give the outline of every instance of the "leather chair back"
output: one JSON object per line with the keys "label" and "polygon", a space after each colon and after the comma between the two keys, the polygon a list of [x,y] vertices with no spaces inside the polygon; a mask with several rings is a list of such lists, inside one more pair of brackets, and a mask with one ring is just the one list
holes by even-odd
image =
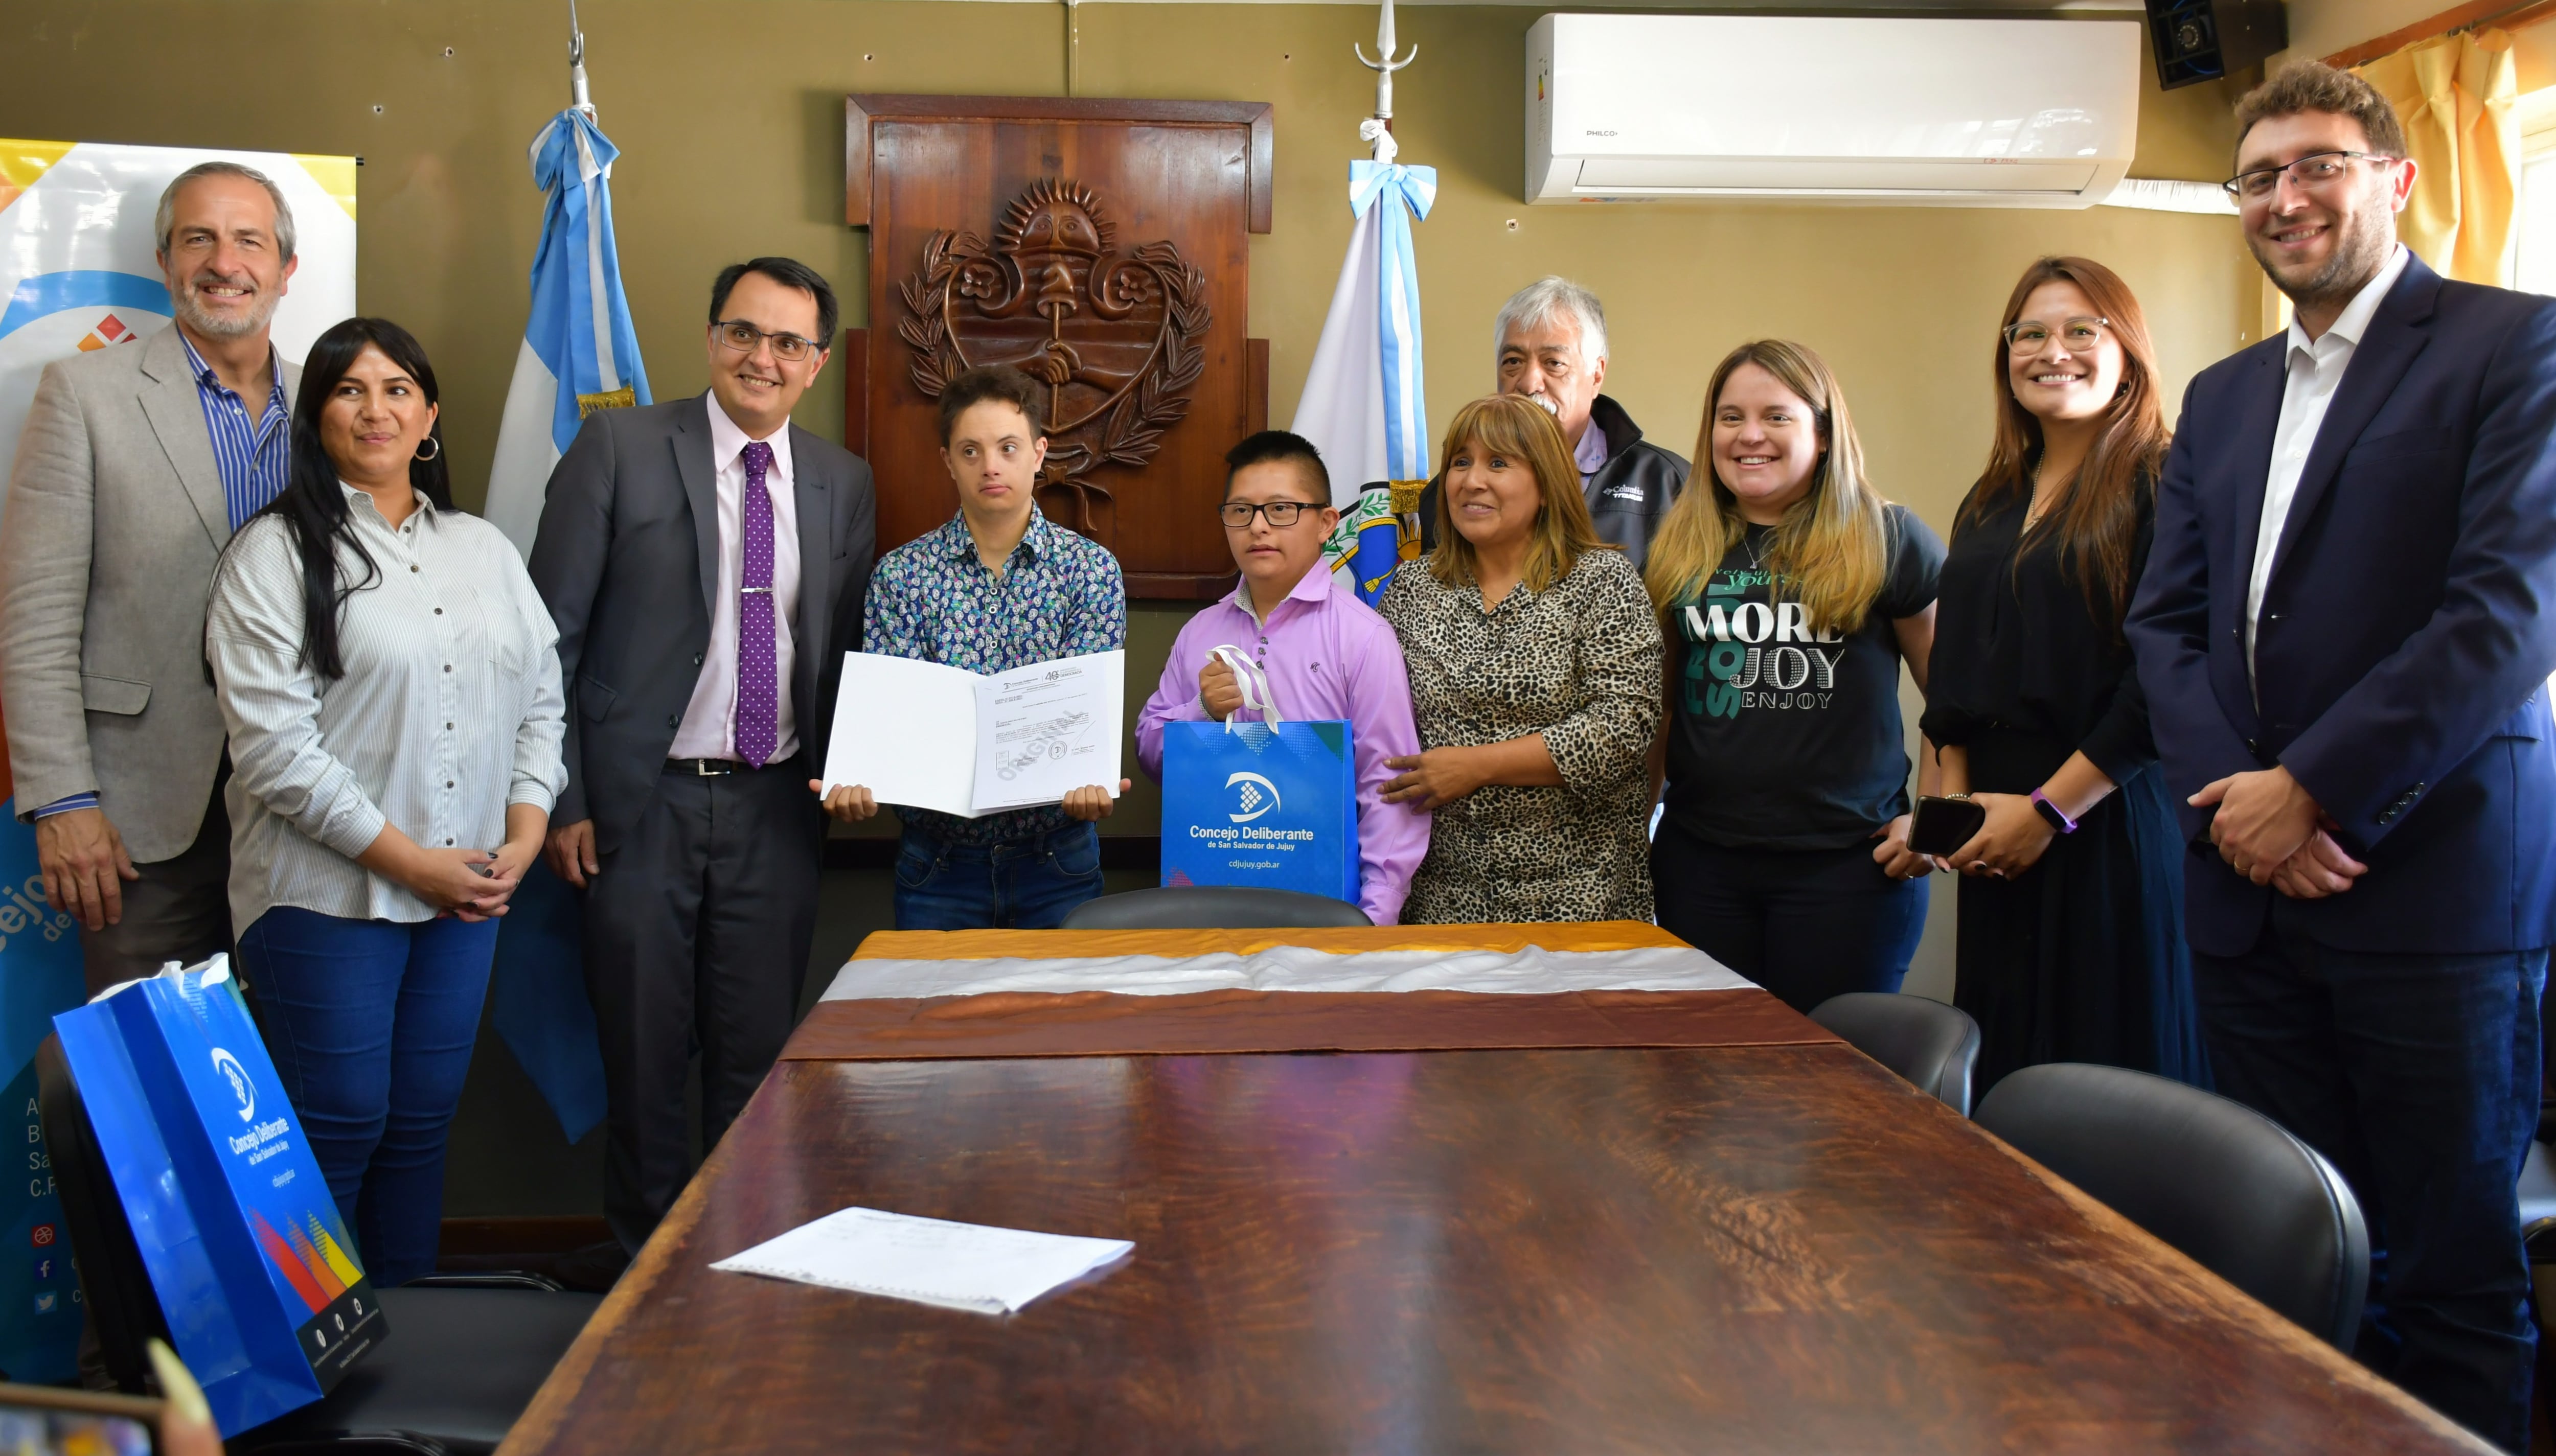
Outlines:
{"label": "leather chair back", "polygon": [[1981,1033],[1973,1019],[1959,1009],[1930,999],[1906,994],[1868,992],[1844,994],[1828,999],[1810,1013],[1811,1019],[1910,1083],[1967,1117],[1970,1113],[1973,1076],[1981,1043]]}
{"label": "leather chair back", "polygon": [[2368,1272],[2370,1243],[2356,1196],[2328,1160],[2273,1121],[2230,1099],[2146,1073],[2100,1065],[2059,1063],[2022,1068],[1999,1081],[1978,1109],[1979,1125],[2309,1331],[2348,1352],[2358,1336]]}
{"label": "leather chair back", "polygon": [[48,1034],[36,1057],[40,1121],[73,1258],[77,1261],[83,1300],[95,1329],[104,1366],[119,1390],[143,1394],[148,1363],[145,1347],[148,1338],[169,1339],[166,1321],[127,1217],[57,1035]]}
{"label": "leather chair back", "polygon": [[1065,929],[1214,928],[1315,928],[1370,925],[1370,918],[1355,905],[1315,895],[1258,888],[1214,886],[1180,886],[1155,888],[1100,897],[1076,908],[1061,923]]}

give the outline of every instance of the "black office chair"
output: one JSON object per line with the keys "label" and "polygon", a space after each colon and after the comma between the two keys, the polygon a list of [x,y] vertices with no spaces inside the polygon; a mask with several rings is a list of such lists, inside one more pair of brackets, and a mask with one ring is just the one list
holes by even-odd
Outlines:
{"label": "black office chair", "polygon": [[[228,1452],[370,1451],[461,1456],[492,1452],[602,1300],[597,1295],[573,1293],[535,1274],[437,1275],[375,1292],[389,1332],[323,1398],[228,1440]],[[92,1313],[106,1370],[122,1391],[144,1393],[148,1337],[168,1338],[166,1321],[77,1088],[56,1038],[49,1036],[37,1055],[40,1115],[86,1302]]]}
{"label": "black office chair", "polygon": [[1355,905],[1316,895],[1256,888],[1215,886],[1178,886],[1143,890],[1100,897],[1075,908],[1061,924],[1066,929],[1314,928],[1369,925],[1373,921]]}
{"label": "black office chair", "polygon": [[1914,1086],[1966,1116],[1970,1113],[1973,1076],[1981,1044],[1981,1032],[1971,1017],[1957,1008],[1927,998],[1895,993],[1847,993],[1827,999],[1810,1013],[1810,1018]]}
{"label": "black office chair", "polygon": [[2147,1073],[2100,1065],[2061,1063],[2027,1067],[2005,1076],[1984,1098],[1975,1119],[1981,1126],[2312,1333],[2348,1352],[2357,1338],[2368,1274],[2369,1239],[2358,1201],[2335,1168],[2313,1150],[2269,1119],[2234,1101]]}

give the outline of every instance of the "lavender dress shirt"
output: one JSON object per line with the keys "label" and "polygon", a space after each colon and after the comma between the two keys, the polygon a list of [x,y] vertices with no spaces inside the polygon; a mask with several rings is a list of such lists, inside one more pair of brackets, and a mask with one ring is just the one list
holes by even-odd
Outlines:
{"label": "lavender dress shirt", "polygon": [[1377,925],[1394,924],[1429,842],[1430,816],[1414,806],[1382,802],[1380,791],[1398,773],[1385,767],[1385,759],[1420,753],[1407,672],[1396,633],[1373,609],[1337,587],[1331,572],[1317,565],[1261,624],[1248,607],[1247,583],[1191,619],[1179,633],[1156,690],[1139,715],[1136,730],[1138,758],[1148,776],[1161,780],[1165,723],[1207,721],[1198,686],[1201,671],[1217,645],[1240,647],[1265,668],[1283,718],[1308,721],[1344,720],[1351,723],[1358,819],[1360,907]]}
{"label": "lavender dress shirt", "polygon": [[[714,395],[707,398],[717,536],[716,593],[707,650],[678,731],[668,750],[669,759],[737,759],[735,723],[738,698],[739,594],[743,583],[743,512],[746,471],[741,455],[750,437],[726,416]],[[789,425],[786,422],[766,439],[774,451],[765,482],[773,513],[774,680],[779,684],[775,746],[768,763],[784,764],[798,749],[792,691],[800,582],[797,512]]]}

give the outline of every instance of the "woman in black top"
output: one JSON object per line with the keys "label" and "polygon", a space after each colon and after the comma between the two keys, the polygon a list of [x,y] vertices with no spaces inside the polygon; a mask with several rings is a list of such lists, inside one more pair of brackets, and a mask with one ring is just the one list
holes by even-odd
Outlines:
{"label": "woman in black top", "polygon": [[1956,1000],[1983,1029],[1980,1091],[2020,1066],[2058,1060],[2106,1062],[2207,1084],[2182,924],[2181,843],[2121,621],[2152,542],[2154,479],[2169,444],[2152,348],[2137,302],[2113,272],[2085,258],[2042,258],[2027,270],[2010,297],[1994,351],[1999,424],[1987,468],[1959,511],[1944,568],[1924,734],[1938,749],[1943,793],[1968,793],[1987,809],[1984,827],[1945,861],[1960,874]]}
{"label": "woman in black top", "polygon": [[1909,759],[1898,701],[1903,663],[1923,692],[1944,546],[1910,511],[1884,500],[1865,477],[1858,439],[1836,378],[1815,352],[1785,340],[1760,340],[1737,347],[1713,374],[1692,477],[1655,536],[1644,571],[1652,605],[1663,614],[1670,717],[1664,745],[1665,812],[1651,849],[1657,923],[1805,1012],[1840,992],[1897,990],[1923,928],[1930,861],[1907,850]]}

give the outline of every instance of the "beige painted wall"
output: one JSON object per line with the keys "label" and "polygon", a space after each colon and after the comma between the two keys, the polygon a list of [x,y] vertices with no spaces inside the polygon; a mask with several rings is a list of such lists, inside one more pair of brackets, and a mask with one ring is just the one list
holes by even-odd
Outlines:
{"label": "beige painted wall", "polygon": [[[1704,372],[1725,346],[1753,333],[1790,332],[1826,351],[1845,377],[1884,482],[1932,518],[1948,514],[1986,440],[1982,342],[2013,274],[2036,251],[2084,251],[2120,267],[2149,306],[2175,383],[2236,344],[2251,299],[2230,220],[2137,212],[1656,205],[1522,206],[1521,48],[1533,7],[1429,6],[1403,12],[1402,35],[1422,52],[1398,87],[1404,159],[1440,168],[1441,203],[1417,234],[1438,418],[1488,381],[1486,321],[1506,292],[1545,271],[1566,271],[1599,289],[1613,306],[1614,392],[1664,441],[1691,445]],[[361,154],[361,303],[414,327],[440,364],[461,496],[477,498],[527,300],[525,277],[541,210],[524,162],[530,135],[565,98],[563,5],[531,0],[270,0],[250,9],[211,0],[4,0],[12,42],[0,134]],[[851,89],[1053,93],[1064,79],[1057,7],[875,0],[592,0],[582,7],[600,120],[624,153],[613,183],[622,254],[645,355],[661,398],[703,387],[700,319],[714,268],[751,252],[794,253],[831,274],[860,323],[867,235],[840,226],[840,94]],[[1358,6],[1091,4],[1082,7],[1081,77],[1086,94],[1270,99],[1278,107],[1276,231],[1254,240],[1251,330],[1273,340],[1273,419],[1289,419],[1348,230],[1343,177],[1372,88],[1348,48],[1372,37],[1372,12]],[[2227,98],[2212,84],[2146,97],[2135,176],[2205,179],[2224,176]],[[837,375],[830,369],[805,414],[811,427],[838,429]]]}
{"label": "beige painted wall", "polygon": [[[1507,293],[1544,272],[1571,273],[1606,298],[1613,331],[1610,389],[1658,440],[1690,452],[1710,364],[1743,337],[1783,333],[1812,343],[1839,368],[1881,485],[1944,530],[1988,441],[1990,329],[2013,277],[2038,252],[2083,252],[2117,267],[2147,305],[2171,388],[2246,339],[2257,292],[2231,218],[2135,212],[1693,205],[1522,206],[1522,44],[1534,7],[1424,6],[1401,11],[1401,37],[1421,52],[1397,87],[1404,160],[1440,169],[1440,203],[1417,234],[1436,420],[1489,383],[1487,322]],[[524,157],[531,135],[565,101],[564,5],[540,0],[0,0],[0,30],[11,36],[0,135],[360,154],[361,305],[412,326],[439,363],[460,497],[478,500],[527,302],[526,277],[541,211]],[[660,399],[703,388],[701,322],[714,269],[755,252],[792,253],[828,272],[861,323],[867,236],[840,226],[841,95],[850,89],[1052,94],[1064,86],[1062,10],[1052,6],[877,0],[588,0],[581,7],[600,121],[624,154],[614,179],[615,219],[642,346]],[[1080,87],[1085,94],[1271,100],[1277,107],[1276,230],[1253,241],[1251,332],[1272,339],[1274,422],[1290,419],[1346,240],[1345,168],[1373,92],[1350,44],[1373,39],[1373,11],[1361,6],[1086,4],[1081,8]],[[2197,180],[2226,175],[2229,94],[2207,84],[2144,98],[2135,176]],[[1150,684],[1182,612],[1153,606],[1135,614],[1130,684]],[[813,429],[839,431],[839,369],[831,367],[802,416]],[[1112,827],[1150,833],[1155,801],[1140,789]]]}
{"label": "beige painted wall", "polygon": [[[2266,74],[2293,60],[2325,57],[2416,24],[2455,7],[2447,0],[2288,0],[2289,48],[2266,61]],[[2556,84],[2556,21],[2543,21],[2513,32],[2518,88],[2525,93]]]}

